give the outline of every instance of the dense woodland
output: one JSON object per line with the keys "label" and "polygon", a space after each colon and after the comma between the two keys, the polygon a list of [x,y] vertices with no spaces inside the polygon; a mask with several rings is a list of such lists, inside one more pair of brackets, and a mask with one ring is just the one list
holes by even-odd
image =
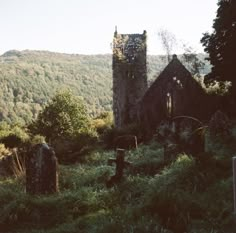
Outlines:
{"label": "dense woodland", "polygon": [[[72,55],[48,52],[44,51],[29,51],[8,51],[0,57],[0,108],[0,119],[9,122],[29,123],[33,119],[35,119],[37,115],[42,108],[55,93],[58,90],[70,88],[75,95],[82,97],[87,105],[90,115],[95,116],[103,112],[112,110],[112,59],[111,55]],[[166,56],[156,56],[150,55],[148,58],[148,72],[150,83],[163,69],[167,65]],[[209,63],[205,61],[206,65],[201,71],[205,75],[210,70]],[[204,55],[199,54],[199,60],[204,61]]]}

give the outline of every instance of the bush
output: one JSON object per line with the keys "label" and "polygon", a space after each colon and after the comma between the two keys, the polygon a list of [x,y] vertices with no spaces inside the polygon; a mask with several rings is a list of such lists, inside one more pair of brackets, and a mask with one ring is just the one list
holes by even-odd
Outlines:
{"label": "bush", "polygon": [[9,125],[2,123],[2,124],[0,128],[0,142],[4,144],[6,148],[13,148],[22,146],[29,141],[29,136],[25,128],[21,126],[16,124],[14,125]]}
{"label": "bush", "polygon": [[30,127],[31,131],[35,134],[39,134],[45,136],[46,140],[50,141],[60,137],[74,137],[82,133],[87,132],[91,130],[91,126],[90,119],[88,115],[85,107],[81,99],[73,95],[69,90],[59,92],[52,98],[51,102],[48,103],[43,110],[39,115],[37,119]]}
{"label": "bush", "polygon": [[39,134],[45,136],[46,139],[55,149],[56,154],[60,161],[69,162],[75,161],[76,157],[84,152],[89,147],[94,144],[97,138],[96,132],[92,126],[90,119],[88,115],[85,107],[81,99],[72,95],[71,91],[61,91],[63,92],[58,92],[39,115],[37,120],[32,124],[30,125],[30,129],[33,134]]}
{"label": "bush", "polygon": [[5,147],[5,145],[0,143],[0,159],[2,159],[2,158],[11,154],[10,150]]}
{"label": "bush", "polygon": [[92,121],[92,125],[98,133],[100,135],[104,134],[104,132],[108,131],[106,130],[110,130],[113,126],[113,113],[111,112],[104,112],[98,116],[94,119]]}

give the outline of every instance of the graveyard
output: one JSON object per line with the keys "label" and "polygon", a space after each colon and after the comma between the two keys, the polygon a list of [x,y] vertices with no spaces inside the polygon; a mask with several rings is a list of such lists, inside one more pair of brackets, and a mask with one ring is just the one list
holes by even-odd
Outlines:
{"label": "graveyard", "polygon": [[[147,39],[149,34],[145,29],[142,33],[122,33],[115,27],[111,45],[112,53],[104,57],[100,55],[91,55],[96,63],[89,63],[86,55],[61,55],[43,51],[9,51],[0,56],[0,85],[7,95],[1,92],[0,107],[0,233],[236,233],[236,72],[235,67],[236,41],[236,0],[219,0],[212,33],[204,33],[201,40],[210,69],[203,74],[203,62],[196,53],[191,50],[178,55],[170,50],[171,37],[166,41],[167,51],[157,62],[163,61],[163,67],[150,79],[150,70]],[[35,85],[30,85],[28,78],[35,81]],[[104,67],[108,72],[107,76],[102,72]],[[22,85],[18,79],[26,78]],[[13,79],[7,84],[7,76]],[[105,85],[101,79],[107,77]],[[77,93],[85,93],[84,97]]]}
{"label": "graveyard", "polygon": [[[132,164],[121,171],[123,174],[119,181],[108,188],[107,183],[116,172],[115,163],[111,167],[108,162],[116,157],[116,151],[95,151],[85,157],[79,164],[71,165],[59,165],[58,171],[59,175],[59,191],[52,194],[31,195],[25,191],[26,184],[23,177],[11,178],[1,178],[0,185],[0,202],[1,206],[0,213],[0,232],[22,232],[26,233],[55,232],[134,232],[234,232],[233,199],[231,157],[227,156],[235,149],[223,141],[224,150],[216,149],[214,156],[210,153],[203,153],[198,158],[182,154],[172,163],[163,160],[163,146],[154,141],[150,144],[140,146],[136,149],[125,152],[125,160]],[[222,148],[222,144],[217,143],[218,148]],[[234,145],[236,139],[234,134]]]}
{"label": "graveyard", "polygon": [[[69,91],[57,95],[45,109],[38,121],[28,128],[33,132],[48,132],[45,136],[29,134],[27,130],[16,125],[11,128],[1,125],[0,135],[4,135],[1,147],[0,175],[0,232],[7,233],[41,233],[114,232],[145,232],[188,233],[201,232],[221,232],[234,233],[235,227],[234,202],[235,166],[232,170],[232,158],[235,154],[236,146],[236,122],[219,110],[214,113],[208,122],[203,122],[196,118],[188,116],[182,116],[164,119],[158,126],[152,138],[148,140],[140,135],[140,127],[131,126],[121,129],[115,128],[109,119],[109,114],[104,114],[103,118],[93,120],[91,125],[86,115],[81,104]],[[71,120],[67,123],[62,112],[71,112]],[[78,132],[78,121],[81,127]]]}

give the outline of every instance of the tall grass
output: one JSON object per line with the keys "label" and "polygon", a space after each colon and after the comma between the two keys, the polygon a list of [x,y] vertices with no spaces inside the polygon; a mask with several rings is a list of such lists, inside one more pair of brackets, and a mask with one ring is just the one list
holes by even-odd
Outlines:
{"label": "tall grass", "polygon": [[[105,183],[115,171],[115,166],[107,166],[107,158],[115,158],[115,153],[111,151],[95,151],[84,157],[79,164],[68,166],[60,166],[59,172],[60,194],[45,196],[30,196],[25,193],[24,184],[19,182],[21,175],[6,179],[0,178],[0,232],[25,233],[75,233],[79,232],[90,233],[133,233],[207,233],[211,232],[218,233],[223,232],[234,233],[232,213],[232,192],[231,159],[225,156],[215,156],[206,152],[194,158],[187,155],[179,155],[178,159],[170,164],[163,163],[163,149],[158,143],[140,146],[137,150],[127,152],[125,159],[131,162],[132,166],[125,170],[125,177],[121,182],[110,189],[106,188]],[[19,168],[20,173],[24,169]],[[16,161],[18,167],[20,162]]]}

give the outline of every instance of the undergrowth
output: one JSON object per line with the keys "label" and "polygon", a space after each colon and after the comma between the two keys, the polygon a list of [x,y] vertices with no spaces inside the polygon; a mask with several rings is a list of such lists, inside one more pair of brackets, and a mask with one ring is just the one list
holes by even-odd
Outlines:
{"label": "undergrowth", "polygon": [[163,151],[160,145],[154,143],[150,145],[144,145],[135,150],[127,152],[126,159],[133,165],[125,170],[125,178],[118,184],[107,190],[105,183],[115,171],[115,166],[107,166],[107,160],[115,156],[114,151],[95,151],[86,156],[80,163],[72,166],[59,166],[60,194],[45,196],[30,196],[25,193],[24,182],[19,182],[18,178],[5,178],[0,180],[0,233],[11,233],[84,233],[161,233],[222,233],[234,233],[233,217],[231,160],[230,156],[218,156],[208,153],[204,153],[194,158],[184,154],[179,156],[176,161],[168,164],[163,162]]}

